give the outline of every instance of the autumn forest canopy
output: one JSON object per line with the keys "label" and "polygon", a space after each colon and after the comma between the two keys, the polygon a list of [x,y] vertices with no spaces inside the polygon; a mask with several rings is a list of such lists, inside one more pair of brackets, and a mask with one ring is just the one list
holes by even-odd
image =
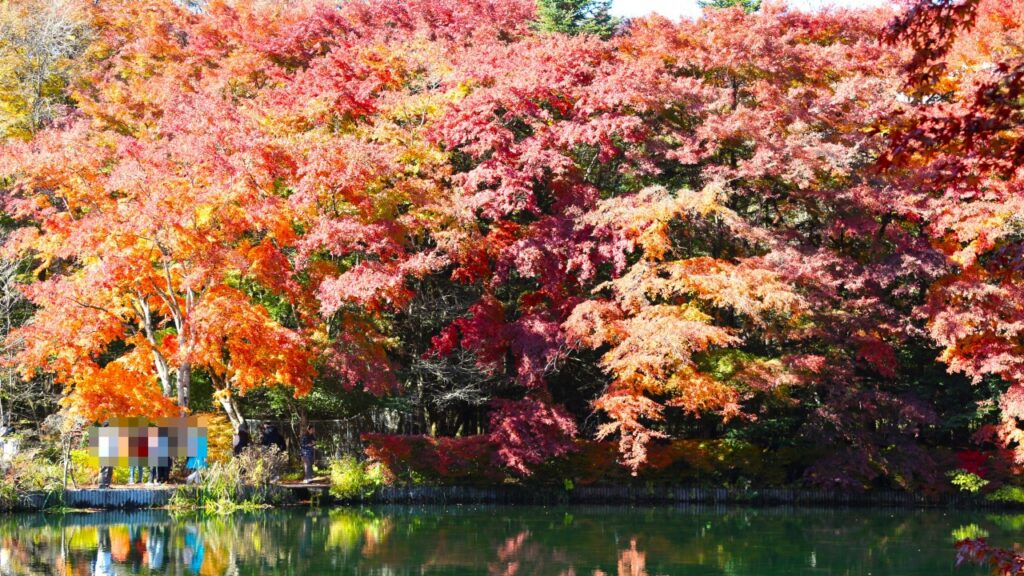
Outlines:
{"label": "autumn forest canopy", "polygon": [[364,431],[369,453],[396,469],[407,465],[445,477],[651,475],[705,450],[778,481],[849,487],[948,488],[945,472],[959,468],[1008,481],[1024,461],[1020,428],[1024,407],[1024,0],[927,1],[888,8],[799,12],[777,2],[708,2],[700,20],[614,19],[604,3],[515,0],[355,0],[345,1],[11,0],[0,5],[0,177],[4,235],[0,279],[5,367],[0,392],[3,424],[33,422],[58,409],[88,420],[217,411],[237,425],[246,418],[342,419],[388,413],[387,425]]}

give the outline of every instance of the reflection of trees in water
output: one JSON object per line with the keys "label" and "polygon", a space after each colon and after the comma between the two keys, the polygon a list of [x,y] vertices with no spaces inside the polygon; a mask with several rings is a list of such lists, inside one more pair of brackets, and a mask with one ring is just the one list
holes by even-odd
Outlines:
{"label": "reflection of trees in water", "polygon": [[292,510],[209,518],[173,518],[165,513],[69,515],[63,517],[21,516],[0,523],[0,574],[90,574],[109,555],[112,574],[205,574],[385,573],[397,576],[436,573],[457,574],[598,576],[652,576],[685,573],[735,576],[808,573],[853,574],[932,574],[949,572],[953,557],[949,536],[956,527],[974,524],[992,532],[995,540],[1024,523],[1024,516],[901,511],[835,511],[575,508],[566,510],[531,508],[465,508],[452,509],[408,508]]}
{"label": "reflection of trees in water", "polygon": [[[617,566],[617,576],[648,576],[646,569],[646,553],[637,549],[636,540],[635,538],[630,541],[629,547],[619,552],[619,558]],[[594,571],[595,576],[604,576],[604,573],[598,569]]]}
{"label": "reflection of trees in water", "polygon": [[163,574],[168,564],[165,555],[174,526],[169,517],[164,513],[145,512],[134,515],[124,513],[56,516],[28,515],[13,517],[0,524],[0,574],[39,575]]}

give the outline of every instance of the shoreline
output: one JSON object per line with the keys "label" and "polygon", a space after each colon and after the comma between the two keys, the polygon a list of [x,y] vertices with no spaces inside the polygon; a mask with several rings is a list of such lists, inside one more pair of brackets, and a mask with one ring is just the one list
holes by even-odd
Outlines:
{"label": "shoreline", "polygon": [[[300,486],[281,485],[294,496],[295,504],[268,507],[356,505],[440,505],[483,504],[516,506],[545,505],[661,505],[692,504],[705,505],[827,507],[841,508],[872,507],[915,509],[996,509],[1019,510],[1024,507],[1013,503],[989,501],[980,495],[957,493],[938,496],[927,496],[892,490],[877,490],[859,493],[850,491],[795,488],[753,488],[745,489],[698,487],[675,485],[653,486],[578,486],[569,491],[559,487],[511,486],[476,487],[472,486],[385,486],[366,496],[354,498],[338,498],[331,496],[326,485]],[[131,488],[119,487],[106,489],[86,488],[66,490],[62,498],[59,492],[22,494],[17,505],[6,513],[43,511],[57,507],[68,511],[167,509],[180,485],[158,487]]]}

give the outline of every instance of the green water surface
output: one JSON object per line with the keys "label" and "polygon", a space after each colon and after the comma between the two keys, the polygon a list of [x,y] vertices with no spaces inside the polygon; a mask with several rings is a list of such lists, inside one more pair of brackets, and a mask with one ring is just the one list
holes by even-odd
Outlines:
{"label": "green water surface", "polygon": [[52,515],[13,515],[0,518],[0,574],[102,574],[245,575],[249,574],[444,575],[664,576],[668,575],[798,576],[803,575],[911,576],[984,575],[981,569],[954,567],[954,539],[986,535],[1000,546],[1023,541],[1024,515],[983,512],[947,511],[711,508],[701,507],[624,508],[608,507],[569,508],[453,506],[444,508],[428,507],[293,509],[220,517],[176,517],[161,511]]}

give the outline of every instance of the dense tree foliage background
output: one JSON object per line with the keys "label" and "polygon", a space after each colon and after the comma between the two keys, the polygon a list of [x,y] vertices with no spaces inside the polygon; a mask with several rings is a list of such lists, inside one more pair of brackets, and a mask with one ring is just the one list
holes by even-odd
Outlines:
{"label": "dense tree foliage background", "polygon": [[[467,479],[499,474],[598,478],[612,474],[732,474],[714,462],[765,480],[848,487],[940,488],[953,468],[1007,479],[1018,464],[1022,348],[1021,241],[1021,2],[969,1],[968,17],[939,2],[908,8],[801,13],[778,3],[710,2],[700,20],[613,19],[605,2],[506,0],[315,3],[224,0],[185,5],[165,0],[87,2],[23,0],[6,4],[0,37],[0,124],[6,138],[0,157],[6,224],[8,367],[86,419],[221,408],[236,425],[245,418],[362,419],[372,456],[416,473]],[[8,378],[0,398],[23,419],[39,417]]]}

